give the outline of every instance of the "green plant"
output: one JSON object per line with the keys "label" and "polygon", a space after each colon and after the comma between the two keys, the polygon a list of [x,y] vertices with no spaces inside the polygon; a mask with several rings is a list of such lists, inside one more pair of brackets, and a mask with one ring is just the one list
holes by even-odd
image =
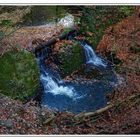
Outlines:
{"label": "green plant", "polygon": [[111,49],[111,53],[116,55],[117,51],[117,45],[116,47],[115,43]]}
{"label": "green plant", "polygon": [[118,7],[118,11],[120,12],[123,17],[130,16],[128,15],[132,14],[133,10],[133,7],[131,6],[120,6],[122,7]]}
{"label": "green plant", "polygon": [[[16,31],[18,29],[16,28],[18,27],[12,29],[12,25],[13,27],[13,22],[12,21],[7,19],[8,20],[2,20],[0,23],[1,30],[0,33],[0,41],[5,37],[10,35]],[[8,29],[11,29],[13,30],[12,31],[8,31]]]}
{"label": "green plant", "polygon": [[8,20],[2,20],[0,24],[2,26],[9,27],[13,25],[13,22],[12,21],[7,19]]}
{"label": "green plant", "polygon": [[66,34],[70,32],[72,29],[67,27],[68,28],[64,28],[64,30],[62,34]]}

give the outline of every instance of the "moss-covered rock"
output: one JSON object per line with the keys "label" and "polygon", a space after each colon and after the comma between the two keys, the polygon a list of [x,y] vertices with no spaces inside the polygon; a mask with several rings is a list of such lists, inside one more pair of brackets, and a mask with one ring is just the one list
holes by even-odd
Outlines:
{"label": "moss-covered rock", "polygon": [[29,96],[33,95],[36,89],[39,84],[39,70],[34,57],[32,54],[24,50],[19,52],[15,50],[14,50],[6,52],[1,58],[0,56],[0,93],[10,96],[14,99],[18,99],[22,101],[23,101]]}
{"label": "moss-covered rock", "polygon": [[63,46],[63,50],[65,51],[59,53],[59,57],[61,60],[62,61],[62,65],[60,66],[62,70],[63,74],[64,77],[70,74],[74,71],[78,69],[84,62],[84,54],[83,50],[78,43],[74,43],[73,45],[67,45],[67,44]]}

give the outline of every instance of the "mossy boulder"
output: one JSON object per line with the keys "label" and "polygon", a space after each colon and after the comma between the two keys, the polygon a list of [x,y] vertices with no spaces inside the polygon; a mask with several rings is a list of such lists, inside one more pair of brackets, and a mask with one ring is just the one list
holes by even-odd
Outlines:
{"label": "mossy boulder", "polygon": [[84,62],[84,53],[82,47],[77,43],[72,44],[74,45],[67,45],[67,44],[63,46],[63,52],[61,52],[60,51],[59,56],[60,61],[61,59],[62,65],[60,65],[61,70],[62,68],[63,77],[64,77],[71,74],[71,73],[79,68]]}
{"label": "mossy boulder", "polygon": [[7,52],[1,57],[0,58],[0,93],[7,95],[14,99],[18,99],[22,101],[25,101],[26,98],[34,94],[39,84],[39,69],[36,62],[35,58],[32,54],[27,51],[20,51],[12,50]]}

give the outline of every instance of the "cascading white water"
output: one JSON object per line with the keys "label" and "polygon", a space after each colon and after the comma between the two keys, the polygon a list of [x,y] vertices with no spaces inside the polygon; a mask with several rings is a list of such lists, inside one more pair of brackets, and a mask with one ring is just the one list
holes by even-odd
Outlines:
{"label": "cascading white water", "polygon": [[105,61],[99,57],[98,57],[94,51],[91,47],[92,46],[87,45],[89,44],[83,44],[85,45],[82,44],[83,47],[85,51],[86,61],[87,64],[89,64],[97,66],[101,66],[106,67],[107,65]]}
{"label": "cascading white water", "polygon": [[[42,105],[48,107],[48,108],[57,110],[62,111],[70,111],[78,113],[85,111],[87,112],[95,110],[105,106],[107,102],[106,97],[106,93],[107,93],[112,90],[113,86],[109,84],[111,83],[109,82],[115,82],[116,80],[114,73],[113,74],[111,70],[106,72],[111,72],[101,80],[97,80],[85,83],[64,82],[61,78],[59,74],[59,70],[55,66],[54,68],[55,62],[49,63],[48,62],[46,66],[45,60],[50,56],[47,54],[52,53],[49,51],[49,47],[46,47],[43,51],[36,54],[37,58],[38,65],[40,66],[40,80],[43,86],[44,91],[43,92],[42,100],[41,101]],[[91,65],[97,67],[99,68],[99,66],[105,67],[105,69],[101,69],[104,71],[106,68],[108,64],[105,60],[99,57],[89,45],[85,42],[81,42],[82,45],[85,52],[86,58],[86,63],[89,63],[90,65],[87,65],[87,68],[91,66]],[[101,94],[96,94],[96,93],[100,93]]]}
{"label": "cascading white water", "polygon": [[58,94],[63,95],[65,95],[71,97],[69,98],[74,98],[76,95],[74,88],[72,87],[61,85],[59,85],[55,80],[54,81],[52,77],[51,77],[47,74],[45,75],[41,74],[40,79],[42,81],[44,88],[45,93],[49,92],[53,94],[54,95],[60,95]]}
{"label": "cascading white water", "polygon": [[[47,93],[49,92],[53,94],[54,95],[64,95],[74,99],[78,99],[79,97],[78,98],[75,90],[74,87],[70,86],[66,86],[63,82],[58,72],[54,74],[52,70],[51,69],[51,68],[45,66],[44,62],[43,64],[44,59],[43,61],[43,56],[39,57],[38,58],[38,63],[40,67],[41,72],[40,79],[42,83],[44,88],[44,92]],[[84,46],[82,43],[83,49],[84,47],[86,58],[86,63],[89,64],[96,66],[101,66],[105,67],[107,66],[105,62],[99,57],[96,54],[93,50],[89,45],[85,43]]]}
{"label": "cascading white water", "polygon": [[64,83],[62,86],[63,81],[61,80],[60,76],[57,76],[57,78],[54,74],[54,76],[50,73],[49,69],[47,69],[45,65],[40,61],[43,61],[42,57],[38,57],[37,61],[40,67],[41,74],[40,76],[40,80],[43,85],[44,89],[44,92],[47,93],[49,92],[53,94],[54,95],[64,95],[69,97],[75,99],[77,94],[76,93],[76,92],[73,87],[69,86],[65,86]]}
{"label": "cascading white water", "polygon": [[[43,85],[45,93],[49,92],[53,94],[54,95],[65,95],[71,98],[75,99],[77,94],[76,93],[75,89],[74,88],[70,86],[66,86],[63,82],[63,81],[60,76],[58,72],[54,74],[50,72],[52,72],[53,71],[49,69],[51,68],[46,67],[44,63],[41,63],[45,60],[43,60],[44,54],[40,56],[38,54],[38,60],[37,60],[40,67],[41,73],[40,79]],[[57,23],[56,24],[64,26],[64,28],[72,27],[74,24],[74,17],[70,14],[68,14]],[[47,51],[46,53],[48,53]]]}

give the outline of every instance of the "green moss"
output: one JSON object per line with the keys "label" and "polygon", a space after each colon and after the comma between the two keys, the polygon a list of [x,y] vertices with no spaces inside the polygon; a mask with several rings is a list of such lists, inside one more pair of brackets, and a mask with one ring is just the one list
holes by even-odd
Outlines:
{"label": "green moss", "polygon": [[131,15],[133,11],[133,7],[131,6],[120,6],[119,5],[118,10],[123,18],[124,17]]}
{"label": "green moss", "polygon": [[13,50],[12,51],[6,52],[0,59],[0,67],[1,65],[0,72],[0,91],[1,93],[11,97],[14,99],[18,99],[22,101],[24,101],[27,97],[32,95],[36,89],[39,83],[39,71],[35,60],[33,55],[30,53],[26,51],[16,52],[18,51]]}
{"label": "green moss", "polygon": [[72,29],[68,27],[63,29],[65,30],[61,33],[63,34],[66,34],[70,32]]}
{"label": "green moss", "polygon": [[10,20],[2,20],[0,24],[0,26],[2,26],[9,27],[13,25],[12,21]]}
{"label": "green moss", "polygon": [[[79,20],[80,28],[80,32],[86,36],[86,38],[93,46],[97,46],[100,41],[101,40],[103,35],[104,35],[104,31],[110,26],[114,24],[115,24],[120,21],[126,17],[131,15],[133,13],[134,7],[132,6],[94,6],[96,7],[90,6],[87,7],[85,6],[82,11],[82,15],[80,21]],[[85,34],[87,31],[90,32],[94,33],[93,34],[92,36],[89,36]]]}
{"label": "green moss", "polygon": [[67,50],[64,52],[60,54],[60,59],[61,59],[63,63],[60,67],[61,67],[63,72],[63,76],[69,75],[70,74],[81,66],[84,62],[84,57],[82,48],[76,43],[71,47],[71,50]]}

